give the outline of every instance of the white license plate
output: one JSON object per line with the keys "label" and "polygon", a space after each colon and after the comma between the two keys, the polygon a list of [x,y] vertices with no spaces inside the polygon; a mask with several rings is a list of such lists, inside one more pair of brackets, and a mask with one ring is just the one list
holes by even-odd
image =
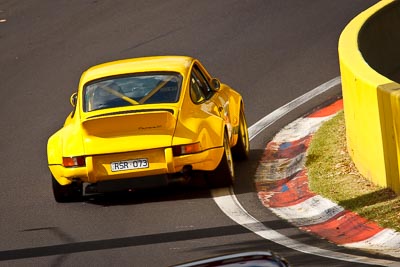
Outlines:
{"label": "white license plate", "polygon": [[144,158],[140,159],[136,159],[123,161],[113,162],[111,164],[111,168],[112,172],[115,172],[127,170],[140,169],[148,168],[149,166],[149,164],[148,159]]}

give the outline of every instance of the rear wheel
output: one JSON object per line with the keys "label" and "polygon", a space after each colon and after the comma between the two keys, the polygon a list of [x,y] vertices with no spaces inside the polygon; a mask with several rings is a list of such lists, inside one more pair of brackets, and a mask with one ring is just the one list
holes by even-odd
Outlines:
{"label": "rear wheel", "polygon": [[236,145],[232,148],[232,152],[235,159],[240,160],[244,160],[248,158],[249,151],[250,149],[248,131],[246,119],[245,117],[243,108],[242,107],[240,111],[239,122],[238,139]]}
{"label": "rear wheel", "polygon": [[66,185],[60,185],[56,179],[52,175],[52,185],[54,197],[57,202],[61,203],[77,201],[81,200],[82,196],[82,190],[83,188],[82,183],[73,183]]}
{"label": "rear wheel", "polygon": [[224,148],[224,153],[219,164],[215,170],[207,175],[207,179],[210,186],[214,188],[222,187],[226,187],[232,185],[234,180],[234,168],[232,155],[230,145],[229,139],[227,133],[225,133],[223,144]]}

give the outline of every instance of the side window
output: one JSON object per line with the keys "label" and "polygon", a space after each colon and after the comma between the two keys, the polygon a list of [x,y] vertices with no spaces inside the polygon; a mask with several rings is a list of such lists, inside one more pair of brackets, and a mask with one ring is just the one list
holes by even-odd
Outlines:
{"label": "side window", "polygon": [[201,90],[201,86],[198,81],[198,77],[194,74],[196,73],[192,73],[190,83],[191,83],[190,94],[191,98],[194,103],[199,103],[203,102],[206,98],[204,95],[203,91]]}
{"label": "side window", "polygon": [[194,66],[191,76],[191,88],[190,92],[191,96],[193,102],[198,103],[210,98],[212,96],[213,92],[206,79],[197,66]]}

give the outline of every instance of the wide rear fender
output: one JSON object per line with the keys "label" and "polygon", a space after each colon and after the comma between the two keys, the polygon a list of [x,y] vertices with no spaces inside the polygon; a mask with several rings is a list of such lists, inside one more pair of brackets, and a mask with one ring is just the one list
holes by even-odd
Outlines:
{"label": "wide rear fender", "polygon": [[199,116],[193,117],[185,116],[181,116],[177,123],[176,129],[172,143],[173,147],[175,145],[188,144],[193,143],[200,142],[202,150],[219,147],[223,146],[223,140],[225,125],[224,121],[220,117],[214,116]]}
{"label": "wide rear fender", "polygon": [[55,133],[48,139],[47,146],[47,154],[48,164],[51,165],[57,165],[55,164],[61,165],[62,163],[62,140],[61,136],[62,134],[62,130],[60,130]]}
{"label": "wide rear fender", "polygon": [[85,155],[83,147],[82,138],[82,131],[80,127],[74,124],[69,124],[61,129],[51,136],[48,140],[47,148],[48,162],[49,165],[62,164],[62,158],[67,157],[80,156]]}
{"label": "wide rear fender", "polygon": [[226,84],[221,84],[219,94],[223,96],[226,99],[226,103],[229,110],[225,110],[225,118],[227,122],[227,127],[228,133],[230,140],[230,146],[232,147],[236,145],[238,139],[238,135],[240,119],[240,111],[243,105],[242,96]]}

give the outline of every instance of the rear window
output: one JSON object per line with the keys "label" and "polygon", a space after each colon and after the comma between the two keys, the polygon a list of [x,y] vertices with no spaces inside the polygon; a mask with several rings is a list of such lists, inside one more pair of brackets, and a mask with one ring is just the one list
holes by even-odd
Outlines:
{"label": "rear window", "polygon": [[107,78],[91,82],[84,87],[83,93],[84,99],[83,103],[85,112],[103,109],[135,105],[166,103],[176,103],[179,99],[182,78],[180,74],[174,73],[143,73],[141,74],[127,75]]}

